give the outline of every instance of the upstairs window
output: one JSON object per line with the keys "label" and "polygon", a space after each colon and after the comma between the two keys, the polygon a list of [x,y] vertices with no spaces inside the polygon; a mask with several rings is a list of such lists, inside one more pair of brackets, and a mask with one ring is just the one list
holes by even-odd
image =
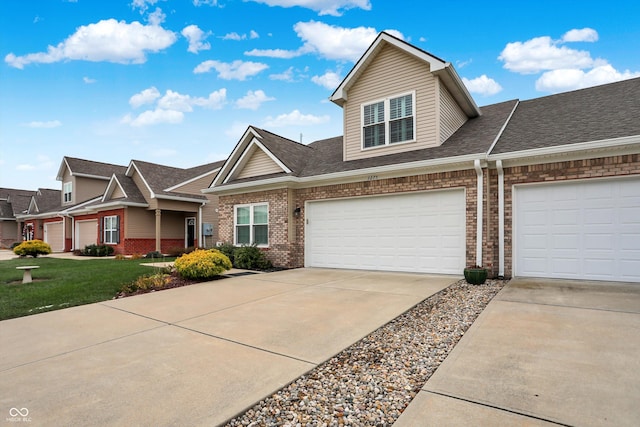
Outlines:
{"label": "upstairs window", "polygon": [[72,182],[68,182],[63,184],[63,203],[67,203],[72,201]]}
{"label": "upstairs window", "polygon": [[255,244],[259,246],[268,246],[268,204],[262,202],[261,204],[239,205],[235,207],[235,245],[250,245]]}
{"label": "upstairs window", "polygon": [[415,98],[415,92],[388,98],[371,103],[362,105],[362,123],[363,147],[364,149],[397,143],[415,141],[415,116],[414,112]]}

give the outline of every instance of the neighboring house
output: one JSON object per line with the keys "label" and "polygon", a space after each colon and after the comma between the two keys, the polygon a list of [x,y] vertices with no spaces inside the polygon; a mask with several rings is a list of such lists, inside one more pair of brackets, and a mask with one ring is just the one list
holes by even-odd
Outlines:
{"label": "neighboring house", "polygon": [[479,264],[488,268],[493,276],[525,276],[627,281],[640,282],[640,147],[640,78],[526,101],[515,100],[478,108],[451,64],[386,33],[380,34],[329,99],[343,108],[344,136],[303,145],[255,127],[249,127],[205,193],[219,195],[219,239],[236,245],[257,244],[276,265],[287,267],[319,267],[460,274],[466,265]]}
{"label": "neighboring house", "polygon": [[38,192],[35,191],[5,188],[0,188],[0,248],[9,248],[12,244],[23,240],[22,233],[23,228],[19,223],[16,216],[26,212],[33,196]]}
{"label": "neighboring house", "polygon": [[114,246],[115,253],[126,254],[144,254],[155,250],[165,252],[171,249],[193,246],[215,246],[217,227],[217,195],[203,195],[201,190],[210,184],[223,161],[186,169],[175,168],[134,160],[127,166],[116,165],[68,157],[64,157],[59,170],[57,179],[62,182],[62,189],[47,195],[34,196],[28,209],[18,217],[26,229],[35,231],[25,235],[25,239],[39,238],[50,244],[55,252],[77,250],[92,244],[105,244]]}

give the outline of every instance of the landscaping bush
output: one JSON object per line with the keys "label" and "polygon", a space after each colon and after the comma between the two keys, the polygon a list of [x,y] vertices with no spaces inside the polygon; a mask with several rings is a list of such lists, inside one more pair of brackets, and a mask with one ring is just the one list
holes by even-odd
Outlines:
{"label": "landscaping bush", "polygon": [[145,258],[149,259],[162,258],[164,257],[163,254],[158,251],[154,251],[147,253],[145,256]]}
{"label": "landscaping bush", "polygon": [[267,259],[263,251],[253,244],[252,246],[243,246],[235,249],[234,256],[234,266],[241,269],[260,270],[264,270],[272,268],[272,264],[270,260]]}
{"label": "landscaping bush", "polygon": [[235,254],[236,247],[230,243],[221,243],[223,244],[219,245],[215,248],[221,252],[228,257],[232,264],[234,264]]}
{"label": "landscaping bush", "polygon": [[21,243],[13,248],[13,252],[17,255],[22,256],[32,256],[35,258],[39,255],[52,253],[50,245],[40,240],[29,240]]}
{"label": "landscaping bush", "polygon": [[232,264],[228,257],[216,249],[205,250],[197,249],[190,253],[183,255],[175,260],[174,266],[179,275],[185,278],[194,280],[209,279],[219,275],[223,272],[232,268]]}
{"label": "landscaping bush", "polygon": [[87,245],[82,252],[82,255],[87,256],[93,256],[97,257],[108,256],[112,255],[114,252],[114,247],[107,245],[99,245],[93,244],[91,245]]}
{"label": "landscaping bush", "polygon": [[15,242],[11,244],[10,249],[12,250],[16,248],[14,247],[16,247],[22,243],[23,242]]}
{"label": "landscaping bush", "polygon": [[138,291],[161,289],[169,284],[171,277],[169,274],[159,273],[154,275],[146,276],[142,276],[137,279],[133,282],[126,285],[122,287],[121,292],[128,294],[134,293]]}

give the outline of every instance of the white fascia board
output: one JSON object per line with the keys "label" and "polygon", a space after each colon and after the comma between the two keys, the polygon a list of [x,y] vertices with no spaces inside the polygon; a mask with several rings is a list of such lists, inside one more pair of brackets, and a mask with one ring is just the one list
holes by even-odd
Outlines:
{"label": "white fascia board", "polygon": [[101,196],[93,199],[91,199],[81,203],[62,210],[60,213],[63,214],[69,214],[77,210],[80,210],[85,209],[86,205],[100,201],[102,198]]}
{"label": "white fascia board", "polygon": [[600,155],[614,155],[640,153],[640,134],[631,136],[563,145],[525,150],[496,154],[489,154],[486,160],[491,161],[502,160],[506,165],[525,164],[529,164],[540,162],[544,159],[547,163],[551,161],[564,160],[568,157],[577,158],[586,158],[593,157],[594,152]]}
{"label": "white fascia board", "polygon": [[507,118],[504,122],[502,126],[491,145],[487,152],[486,158],[488,158],[490,154],[493,150],[495,146],[498,142],[504,131],[508,125],[520,102],[521,101],[517,100],[512,110]]}
{"label": "white fascia board", "polygon": [[[226,185],[222,187],[215,187],[204,190],[203,192],[217,194],[236,193],[240,190],[245,191],[262,191],[266,189],[287,186],[299,188],[355,182],[371,179],[373,180],[420,174],[467,169],[474,169],[474,161],[480,157],[484,157],[484,153],[477,154],[412,162],[410,163],[388,165],[306,177],[300,177],[288,176]],[[482,167],[486,167],[487,163],[483,160]]]}
{"label": "white fascia board", "polygon": [[200,204],[204,203],[208,203],[208,199],[201,199],[182,197],[178,196],[162,195],[157,195],[155,198],[159,200],[167,200],[178,201],[189,202],[200,203]]}
{"label": "white fascia board", "polygon": [[291,170],[266,148],[257,138],[253,138],[243,151],[240,157],[237,161],[234,166],[224,179],[223,183],[227,184],[226,183],[233,177],[237,170],[245,166],[250,157],[256,149],[260,149],[286,173],[291,173]]}
{"label": "white fascia board", "polygon": [[195,177],[188,180],[175,185],[166,189],[163,190],[165,191],[171,191],[175,190],[175,189],[188,184],[205,177],[214,173],[217,173],[221,168],[219,167],[210,171]]}
{"label": "white fascia board", "polygon": [[[126,172],[126,175],[132,177],[133,173],[129,174],[130,169],[132,173],[134,169],[138,175],[139,175],[143,182],[146,188],[149,193],[151,198],[156,198],[155,194],[147,182],[144,176],[139,170],[133,161],[132,160]],[[131,168],[133,168],[133,169],[132,171]]]}
{"label": "white fascia board", "polygon": [[102,197],[102,202],[106,201],[108,197],[111,197],[116,185],[119,187],[125,196],[126,197],[128,197],[124,189],[121,184],[117,178],[114,174],[111,178],[111,179]]}
{"label": "white fascia board", "polygon": [[[231,172],[230,170],[235,168],[238,157],[240,157],[251,140],[260,136],[250,125],[234,148],[230,155],[225,162],[211,184],[210,188],[220,184],[221,179],[223,181]],[[254,135],[249,139],[249,135]]]}
{"label": "white fascia board", "polygon": [[58,175],[57,173],[56,180],[61,181],[63,180],[64,176],[64,175],[63,171],[65,167],[70,170],[66,157],[63,157],[63,159],[59,168]]}
{"label": "white fascia board", "polygon": [[102,180],[108,180],[111,178],[109,177],[101,176],[88,174],[78,173],[73,173],[72,171],[72,176],[88,178]]}
{"label": "white fascia board", "polygon": [[468,91],[458,74],[450,63],[446,63],[443,68],[437,69],[431,68],[432,72],[441,78],[441,79],[450,90],[449,91],[454,98],[469,117],[477,117],[481,115],[481,111]]}

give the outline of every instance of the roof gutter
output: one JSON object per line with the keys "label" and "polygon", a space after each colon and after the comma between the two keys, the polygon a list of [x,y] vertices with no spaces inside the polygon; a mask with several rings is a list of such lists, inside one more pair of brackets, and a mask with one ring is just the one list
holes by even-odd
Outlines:
{"label": "roof gutter", "polygon": [[260,191],[267,187],[276,188],[288,184],[301,187],[308,185],[326,185],[333,182],[340,183],[360,180],[381,175],[385,177],[406,176],[408,171],[414,170],[416,175],[425,173],[425,169],[432,169],[440,171],[454,170],[466,165],[469,169],[473,168],[474,161],[478,158],[478,154],[426,160],[400,164],[394,164],[354,170],[302,177],[296,177],[291,175],[269,179],[216,186],[201,190],[203,193],[212,194],[242,190],[255,189],[250,191]]}

